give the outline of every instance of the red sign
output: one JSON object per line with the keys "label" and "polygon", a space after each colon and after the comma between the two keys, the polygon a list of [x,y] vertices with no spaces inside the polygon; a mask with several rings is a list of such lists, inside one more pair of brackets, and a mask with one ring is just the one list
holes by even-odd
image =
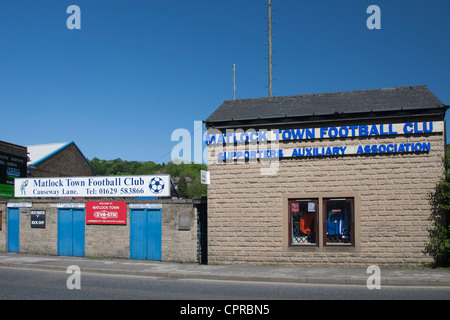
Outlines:
{"label": "red sign", "polygon": [[126,201],[114,202],[86,202],[86,224],[105,224],[126,225],[127,221],[127,217],[126,212],[127,212],[126,205]]}

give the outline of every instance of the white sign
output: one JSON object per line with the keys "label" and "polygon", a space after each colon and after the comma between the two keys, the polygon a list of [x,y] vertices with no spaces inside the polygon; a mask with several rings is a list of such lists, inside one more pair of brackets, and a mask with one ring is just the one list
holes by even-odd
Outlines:
{"label": "white sign", "polygon": [[201,170],[201,182],[202,184],[206,184],[209,185],[210,183],[210,172],[208,171]]}
{"label": "white sign", "polygon": [[162,204],[154,203],[130,203],[129,206],[130,209],[160,209],[162,208]]}
{"label": "white sign", "polygon": [[85,208],[86,206],[86,204],[84,203],[57,203],[57,208]]}
{"label": "white sign", "polygon": [[114,176],[92,177],[72,177],[50,178],[15,178],[15,197],[150,197],[171,197],[170,175],[152,175],[150,176]]}
{"label": "white sign", "polygon": [[7,203],[7,207],[10,208],[17,208],[28,207],[32,207],[32,203],[28,202],[19,202],[17,203]]}

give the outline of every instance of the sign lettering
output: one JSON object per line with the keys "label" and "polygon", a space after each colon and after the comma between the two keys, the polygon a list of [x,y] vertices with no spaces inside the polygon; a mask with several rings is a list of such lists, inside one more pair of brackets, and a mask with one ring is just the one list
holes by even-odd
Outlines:
{"label": "sign lettering", "polygon": [[299,129],[271,130],[262,130],[256,131],[251,129],[244,132],[241,130],[229,130],[225,133],[216,133],[206,134],[206,144],[227,144],[276,141],[304,140],[363,137],[389,136],[419,134],[442,133],[444,126],[443,121],[429,121],[427,122],[415,122],[365,125],[356,125],[336,127],[304,128]]}
{"label": "sign lettering", "polygon": [[[430,152],[432,145],[428,142],[394,143],[374,144],[367,143],[358,145],[316,146],[309,144],[304,147],[284,150],[278,141],[309,141],[315,139],[325,140],[342,139],[361,137],[376,137],[385,136],[393,137],[401,135],[425,135],[444,132],[444,121],[428,121],[424,122],[415,122],[341,126],[337,127],[332,126],[328,127],[276,130],[265,130],[255,131],[251,128],[245,132],[241,130],[229,130],[225,133],[206,134],[206,143],[214,146],[216,161],[228,161],[276,160],[280,158],[289,158],[335,156],[378,154],[413,153],[423,153]],[[255,143],[259,143],[259,148],[251,147]],[[249,148],[245,147],[248,142]]]}

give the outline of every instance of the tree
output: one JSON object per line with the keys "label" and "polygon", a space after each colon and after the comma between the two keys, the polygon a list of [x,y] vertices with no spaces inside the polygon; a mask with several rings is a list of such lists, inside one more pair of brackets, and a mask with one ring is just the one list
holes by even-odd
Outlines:
{"label": "tree", "polygon": [[[178,189],[179,195],[185,198],[191,198],[199,196],[205,196],[207,191],[206,185],[202,185],[200,179],[200,170],[207,170],[207,168],[204,164],[188,163],[183,163],[177,164],[171,161],[166,164],[157,164],[152,161],[138,162],[140,161],[127,161],[119,158],[111,160],[101,160],[95,156],[93,159],[89,161],[94,170],[98,176],[123,175],[152,175],[161,172],[168,174],[173,178],[178,177],[180,178]],[[187,183],[187,177],[189,177],[191,182]]]}
{"label": "tree", "polygon": [[194,176],[189,184],[187,188],[187,194],[188,198],[192,198],[202,196],[206,196],[207,194],[207,186],[203,184],[201,184],[201,180],[199,176]]}
{"label": "tree", "polygon": [[183,176],[179,178],[178,187],[178,193],[181,197],[185,198],[188,197],[188,185],[185,177]]}

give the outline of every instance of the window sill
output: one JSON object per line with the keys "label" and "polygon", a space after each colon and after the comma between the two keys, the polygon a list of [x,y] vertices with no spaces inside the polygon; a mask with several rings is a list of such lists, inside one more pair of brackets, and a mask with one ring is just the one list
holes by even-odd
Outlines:
{"label": "window sill", "polygon": [[361,250],[360,249],[351,244],[329,244],[324,246],[320,246],[316,244],[301,244],[299,245],[292,245],[286,246],[284,251],[289,252],[358,252]]}
{"label": "window sill", "polygon": [[318,247],[318,244],[314,243],[301,243],[297,244],[290,244],[289,247]]}

